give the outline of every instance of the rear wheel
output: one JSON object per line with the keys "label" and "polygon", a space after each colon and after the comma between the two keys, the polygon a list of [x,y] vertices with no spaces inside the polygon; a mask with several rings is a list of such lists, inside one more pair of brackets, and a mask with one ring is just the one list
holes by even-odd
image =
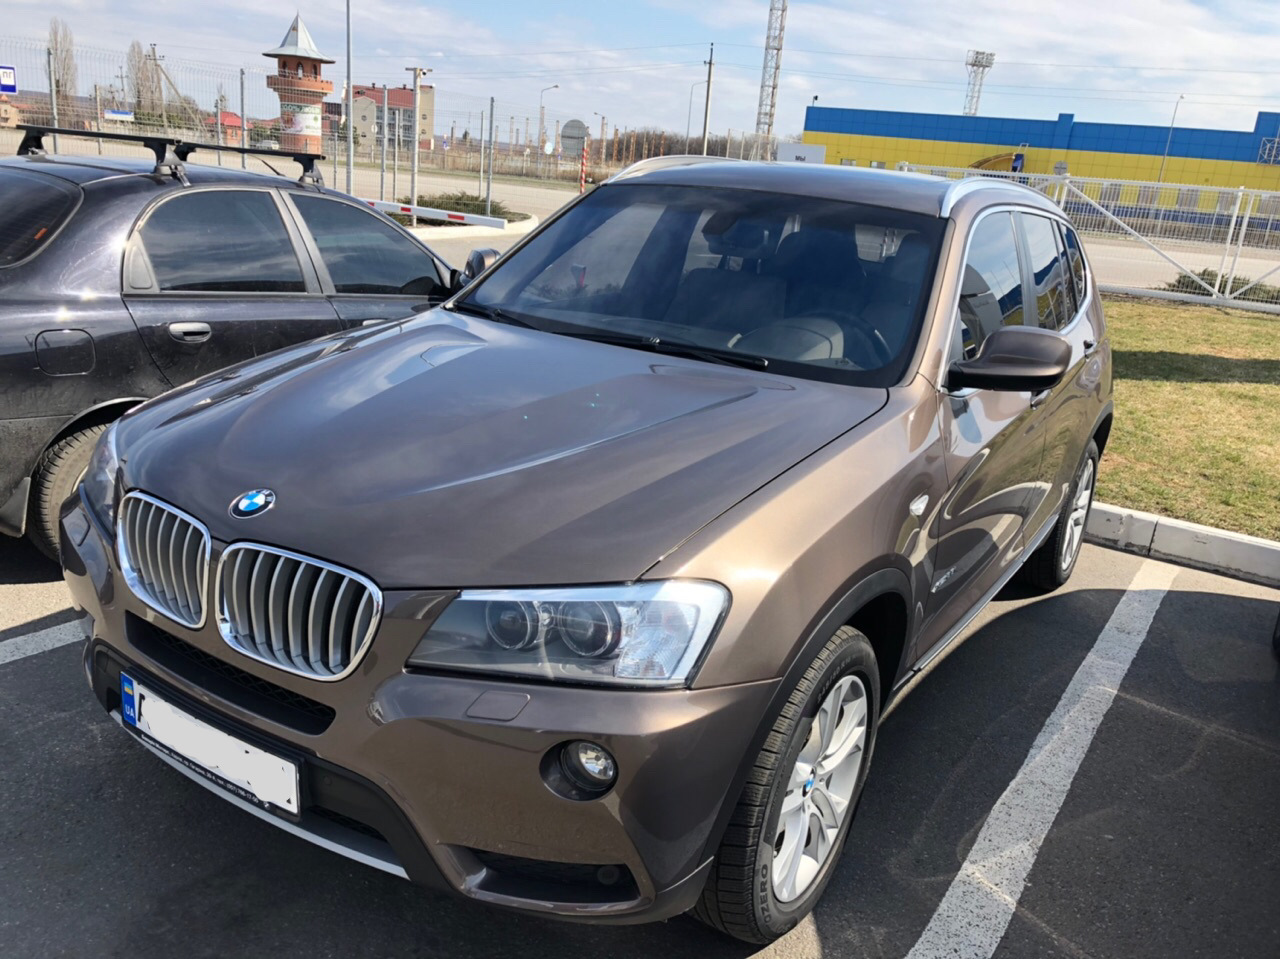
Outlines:
{"label": "rear wheel", "polygon": [[879,705],[879,676],[874,651],[863,633],[843,626],[824,646],[795,687],[758,756],[734,812],[694,916],[714,928],[750,943],[768,943],[785,934],[812,910],[833,872],[863,787],[874,743]]}
{"label": "rear wheel", "polygon": [[1096,445],[1091,439],[1050,537],[1028,559],[1021,572],[1023,580],[1036,589],[1046,592],[1051,591],[1065,584],[1074,570],[1083,542],[1096,484],[1099,453]]}
{"label": "rear wheel", "polygon": [[38,462],[29,506],[27,535],[33,544],[48,557],[57,560],[59,551],[58,542],[59,508],[71,496],[85,474],[97,441],[107,429],[109,424],[103,424],[72,433],[57,442],[44,453]]}

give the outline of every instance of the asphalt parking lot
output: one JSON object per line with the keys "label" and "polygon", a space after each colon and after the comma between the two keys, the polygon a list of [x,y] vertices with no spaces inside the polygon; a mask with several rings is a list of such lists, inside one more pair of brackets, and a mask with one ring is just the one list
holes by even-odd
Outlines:
{"label": "asphalt parking lot", "polygon": [[[1070,586],[1048,597],[1029,598],[1007,590],[971,627],[969,637],[886,719],[849,847],[816,914],[761,956],[794,957],[1267,957],[1280,955],[1280,686],[1270,644],[1280,593],[1087,546]],[[741,957],[758,954],[683,918],[652,926],[596,928],[511,915],[429,893],[278,832],[174,773],[118,729],[89,696],[58,571],[25,546],[6,540],[0,544],[0,925],[6,956],[531,957]],[[1040,819],[1047,829],[1042,842],[999,844],[1020,823]],[[1012,913],[992,927],[972,904],[974,891]],[[1070,697],[1083,677],[1106,675],[1124,677],[1114,689],[1100,679],[1078,703]],[[1025,884],[1009,896],[1000,877],[1024,869]],[[1116,641],[1136,650],[1126,672],[1113,653]],[[1061,760],[1063,742],[1080,747],[1079,769]],[[1086,716],[1088,702],[1097,708],[1096,735]]]}

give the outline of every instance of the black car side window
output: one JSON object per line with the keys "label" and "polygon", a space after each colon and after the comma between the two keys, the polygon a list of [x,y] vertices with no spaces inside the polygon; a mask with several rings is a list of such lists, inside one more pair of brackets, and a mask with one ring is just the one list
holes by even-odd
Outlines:
{"label": "black car side window", "polygon": [[1050,218],[1029,214],[1020,214],[1030,258],[1031,272],[1035,286],[1036,319],[1040,327],[1051,330],[1063,329],[1074,313],[1069,309],[1064,282],[1064,269],[1059,253],[1055,224]]}
{"label": "black car side window", "polygon": [[1017,245],[1011,213],[997,212],[983,218],[972,231],[962,278],[956,334],[952,357],[952,361],[975,356],[988,336],[1002,326],[1015,326],[1024,324],[1023,284]]}
{"label": "black car side window", "polygon": [[376,214],[343,202],[312,195],[292,194],[292,200],[312,235],[337,293],[428,296],[434,292],[445,293],[445,285],[434,260],[427,251],[410,240]]}
{"label": "black car side window", "polygon": [[211,292],[278,293],[305,292],[305,281],[293,245],[272,195],[264,191],[232,190],[210,190],[179,194],[156,207],[138,230],[160,292]]}

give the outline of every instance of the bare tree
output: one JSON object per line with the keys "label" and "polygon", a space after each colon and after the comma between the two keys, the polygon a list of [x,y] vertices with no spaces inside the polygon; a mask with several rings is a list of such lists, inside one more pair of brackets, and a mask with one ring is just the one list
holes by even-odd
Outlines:
{"label": "bare tree", "polygon": [[74,39],[68,24],[60,18],[54,16],[50,21],[48,45],[52,54],[51,63],[51,83],[56,95],[62,122],[72,123],[71,109],[72,99],[77,93],[77,68],[74,50]]}
{"label": "bare tree", "polygon": [[161,102],[160,79],[156,65],[138,41],[134,40],[130,45],[126,58],[126,70],[129,96],[137,114],[156,115],[161,112]]}

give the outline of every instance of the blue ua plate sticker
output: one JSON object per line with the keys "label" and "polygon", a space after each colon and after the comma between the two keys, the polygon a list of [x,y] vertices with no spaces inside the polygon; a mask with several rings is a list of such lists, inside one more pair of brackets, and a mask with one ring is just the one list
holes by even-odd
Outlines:
{"label": "blue ua plate sticker", "polygon": [[120,684],[122,704],[122,714],[124,723],[131,726],[137,727],[137,707],[134,680],[122,671],[120,675]]}

